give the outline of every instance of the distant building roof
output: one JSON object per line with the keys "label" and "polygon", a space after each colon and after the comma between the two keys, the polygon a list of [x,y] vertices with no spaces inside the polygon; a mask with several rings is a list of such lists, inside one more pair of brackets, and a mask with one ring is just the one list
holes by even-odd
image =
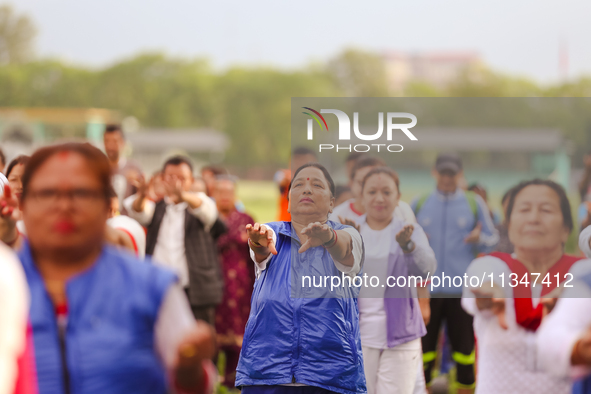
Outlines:
{"label": "distant building roof", "polygon": [[198,153],[205,152],[223,152],[228,149],[230,142],[229,138],[223,133],[210,129],[166,129],[142,129],[138,132],[126,134],[126,137],[135,151],[146,151],[159,152],[174,149],[181,149],[190,152]]}
{"label": "distant building roof", "polygon": [[383,54],[387,79],[387,83],[390,90],[394,92],[399,92],[403,91],[407,84],[413,81],[418,81],[431,84],[436,87],[443,88],[457,79],[463,73],[482,63],[478,52],[468,51],[448,51],[426,52],[413,52],[391,51]]}
{"label": "distant building roof", "polygon": [[389,51],[384,54],[384,58],[387,60],[403,59],[407,59],[429,61],[453,61],[476,62],[480,61],[480,55],[474,51],[444,51],[422,52],[413,52]]}

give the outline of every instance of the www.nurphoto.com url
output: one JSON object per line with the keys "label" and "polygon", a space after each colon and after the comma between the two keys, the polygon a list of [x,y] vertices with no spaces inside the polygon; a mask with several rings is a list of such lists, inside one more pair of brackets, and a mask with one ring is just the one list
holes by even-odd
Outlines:
{"label": "www.nurphoto.com url", "polygon": [[434,276],[428,273],[426,277],[416,276],[387,276],[383,282],[379,276],[358,275],[352,278],[343,272],[341,276],[302,276],[302,288],[311,288],[330,287],[331,291],[343,286],[372,288],[383,287],[427,287],[434,291],[441,287],[476,288],[485,286],[516,287],[533,287],[540,285],[549,287],[553,286],[572,287],[570,283],[574,278],[572,273],[558,274],[552,275],[548,273],[543,276],[539,273],[525,274],[521,276],[515,273],[484,273],[480,276],[464,274],[463,276],[450,276],[443,273]]}

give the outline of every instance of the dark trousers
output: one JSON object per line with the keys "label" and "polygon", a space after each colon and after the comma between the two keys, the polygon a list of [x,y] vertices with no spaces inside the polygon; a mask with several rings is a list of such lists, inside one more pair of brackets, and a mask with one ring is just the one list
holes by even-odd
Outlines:
{"label": "dark trousers", "polygon": [[229,345],[227,346],[221,346],[219,350],[225,354],[225,368],[223,372],[224,376],[223,385],[229,388],[235,388],[236,371],[239,359],[241,348],[235,345],[233,346]]}
{"label": "dark trousers", "polygon": [[[191,305],[191,309],[195,319],[198,320],[202,320],[215,327],[215,306],[213,305],[197,306]],[[185,287],[185,293],[190,303],[189,293],[189,289]]]}
{"label": "dark trousers", "polygon": [[432,371],[436,361],[438,340],[442,325],[445,320],[447,327],[447,334],[452,351],[452,357],[456,364],[457,375],[457,383],[462,386],[469,387],[475,383],[474,364],[474,344],[473,317],[463,310],[461,303],[461,298],[430,298],[431,315],[430,320],[427,326],[427,333],[422,339],[423,355],[426,384],[430,383],[432,376]]}

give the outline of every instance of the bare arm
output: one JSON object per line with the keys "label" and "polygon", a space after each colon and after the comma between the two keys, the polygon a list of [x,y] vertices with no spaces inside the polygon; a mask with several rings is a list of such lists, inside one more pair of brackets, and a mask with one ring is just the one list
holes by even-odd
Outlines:
{"label": "bare arm", "polygon": [[0,196],[0,240],[11,248],[16,249],[20,248],[21,242],[21,238],[18,230],[16,226],[18,213],[18,203],[15,196],[12,193],[9,185],[4,185],[4,194]]}
{"label": "bare arm", "polygon": [[275,247],[275,243],[273,239],[273,231],[268,227],[263,224],[255,223],[254,225],[248,224],[246,226],[246,230],[248,237],[248,243],[250,248],[253,252],[257,263],[261,263],[272,254],[276,255],[277,251]]}
{"label": "bare arm", "polygon": [[353,267],[354,263],[354,259],[352,251],[352,239],[351,235],[347,232],[343,230],[337,230],[335,231],[337,238],[335,243],[332,247],[327,247],[327,251],[332,255],[333,259],[348,267]]}
{"label": "bare arm", "polygon": [[145,202],[148,190],[148,186],[143,175],[140,175],[137,179],[133,184],[137,189],[136,198],[132,205],[132,209],[136,212],[143,212],[145,207]]}
{"label": "bare arm", "polygon": [[355,262],[352,250],[352,237],[346,230],[333,230],[327,223],[323,224],[319,222],[315,222],[310,224],[301,230],[301,234],[307,236],[307,240],[304,242],[298,252],[302,253],[312,247],[324,246],[331,255],[334,260],[348,267],[353,267]]}

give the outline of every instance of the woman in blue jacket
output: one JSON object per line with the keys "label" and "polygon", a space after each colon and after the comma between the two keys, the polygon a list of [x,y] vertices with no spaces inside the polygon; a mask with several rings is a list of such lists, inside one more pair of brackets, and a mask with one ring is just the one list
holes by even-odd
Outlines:
{"label": "woman in blue jacket", "polygon": [[309,163],[299,168],[295,173],[290,187],[289,198],[291,222],[247,225],[251,255],[256,265],[257,275],[237,373],[236,386],[242,386],[243,394],[309,393],[366,393],[366,389],[359,329],[359,317],[356,297],[361,283],[359,273],[363,263],[363,243],[357,229],[327,220],[334,206],[334,182],[325,168],[317,163]]}
{"label": "woman in blue jacket", "polygon": [[[132,255],[104,245],[105,224],[110,210],[110,165],[102,152],[88,144],[71,143],[42,148],[32,155],[22,178],[23,190],[20,202],[28,235],[19,253],[31,295],[30,317],[33,333],[35,359],[40,394],[130,394],[166,394],[172,385],[184,393],[210,393],[216,375],[207,359],[214,355],[215,347],[212,331],[206,323],[195,323],[185,297],[173,273],[138,260]],[[5,196],[0,201],[4,208],[15,203]],[[9,213],[3,208],[0,215],[4,217]]]}

